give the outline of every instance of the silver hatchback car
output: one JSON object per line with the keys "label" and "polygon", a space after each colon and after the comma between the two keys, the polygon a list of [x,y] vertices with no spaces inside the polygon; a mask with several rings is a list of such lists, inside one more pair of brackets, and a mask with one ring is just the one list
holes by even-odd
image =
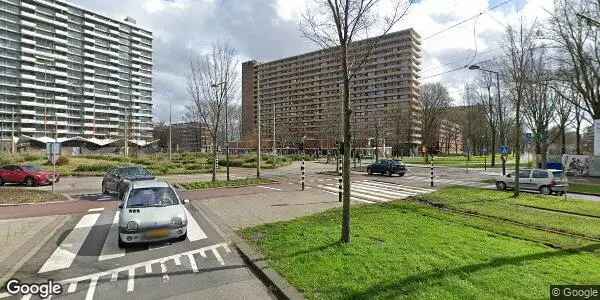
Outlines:
{"label": "silver hatchback car", "polygon": [[184,205],[189,200],[182,200],[171,186],[165,182],[153,181],[142,181],[132,182],[124,195],[124,199],[119,207],[120,211],[119,220],[119,234],[118,241],[119,247],[124,247],[132,243],[140,243],[162,241],[172,239],[179,239],[184,240],[187,236],[187,214]]}
{"label": "silver hatchback car", "polygon": [[[520,189],[529,190],[536,190],[543,194],[547,195],[555,193],[561,195],[562,195],[568,191],[568,181],[562,170],[552,169],[523,169],[519,171],[519,181]],[[508,188],[514,188],[515,178],[515,171],[504,176],[501,176],[496,179],[496,186],[498,190],[504,190]]]}

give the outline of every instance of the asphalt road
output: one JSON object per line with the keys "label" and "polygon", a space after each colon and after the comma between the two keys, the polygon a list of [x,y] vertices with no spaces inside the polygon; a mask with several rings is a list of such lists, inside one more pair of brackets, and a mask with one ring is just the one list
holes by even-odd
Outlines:
{"label": "asphalt road", "polygon": [[[72,218],[12,277],[24,282],[43,282],[50,279],[61,284],[64,290],[59,299],[197,299],[268,299],[272,297],[268,290],[250,271],[238,254],[201,211],[192,204],[186,206],[191,217],[188,227],[188,239],[183,241],[155,244],[144,244],[124,249],[117,248],[116,210],[110,207],[93,209],[79,214],[72,214]],[[3,293],[0,298],[11,298],[9,294]],[[35,295],[30,299],[39,299]]]}

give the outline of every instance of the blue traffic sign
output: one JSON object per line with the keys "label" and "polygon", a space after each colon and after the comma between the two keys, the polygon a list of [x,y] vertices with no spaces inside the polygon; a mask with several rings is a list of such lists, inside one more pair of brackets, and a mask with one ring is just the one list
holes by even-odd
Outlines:
{"label": "blue traffic sign", "polygon": [[500,146],[499,152],[504,155],[505,155],[509,153],[509,147],[505,145],[501,145],[503,146]]}

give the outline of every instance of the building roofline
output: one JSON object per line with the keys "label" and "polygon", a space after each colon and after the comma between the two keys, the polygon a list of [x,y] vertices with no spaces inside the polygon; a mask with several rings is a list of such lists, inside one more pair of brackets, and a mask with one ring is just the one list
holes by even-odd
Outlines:
{"label": "building roofline", "polygon": [[[311,51],[299,54],[273,60],[264,62],[260,62],[253,59],[248,61],[243,62],[243,64],[250,63],[254,62],[257,65],[262,65],[280,62],[286,60],[299,58],[303,56],[307,56],[311,55],[328,50],[336,47],[331,47],[329,48],[325,48]],[[420,35],[411,27],[405,29],[388,33],[383,36],[387,36],[386,37],[404,34],[410,32],[416,35],[420,40]],[[354,43],[358,43],[367,41],[375,39],[380,36],[376,36],[369,38],[353,42]]]}
{"label": "building roofline", "polygon": [[152,31],[146,28],[144,28],[137,24],[123,21],[118,19],[114,17],[109,16],[105,14],[96,12],[84,7],[70,2],[66,0],[54,0],[58,3],[76,8],[84,11],[88,13],[94,14],[102,17],[110,19],[112,21],[122,24],[134,27],[138,29],[144,30],[149,32],[151,36],[152,35],[154,35]]}

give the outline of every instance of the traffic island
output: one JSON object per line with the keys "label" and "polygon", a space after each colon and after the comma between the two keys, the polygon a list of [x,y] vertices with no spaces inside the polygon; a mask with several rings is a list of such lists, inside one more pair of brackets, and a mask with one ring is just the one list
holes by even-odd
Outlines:
{"label": "traffic island", "polygon": [[[340,244],[340,231],[341,209],[333,209],[314,215],[291,220],[242,229],[240,235],[265,256],[267,265],[281,275],[309,299],[387,299],[391,298],[422,299],[472,299],[493,297],[516,298],[549,298],[549,285],[557,283],[585,283],[596,282],[600,275],[600,262],[597,258],[600,248],[597,238],[598,221],[568,212],[578,212],[577,203],[564,205],[548,197],[524,197],[523,203],[509,203],[510,193],[468,188],[449,188],[438,192],[402,201],[352,207],[352,243]],[[442,207],[422,203],[426,199],[431,202],[454,206],[484,207],[487,213],[473,214],[451,211]],[[589,230],[566,223],[567,219],[587,220]],[[528,207],[522,205],[537,206],[564,211],[559,213]],[[511,222],[510,215],[517,215],[521,222]],[[525,220],[524,211],[535,216]],[[560,229],[553,232],[542,228]],[[571,236],[570,231],[581,234]]]}
{"label": "traffic island", "polygon": [[58,193],[53,193],[48,191],[28,189],[7,187],[0,187],[0,206],[5,206],[22,205],[43,203],[58,202],[66,201],[71,200],[68,196]]}

